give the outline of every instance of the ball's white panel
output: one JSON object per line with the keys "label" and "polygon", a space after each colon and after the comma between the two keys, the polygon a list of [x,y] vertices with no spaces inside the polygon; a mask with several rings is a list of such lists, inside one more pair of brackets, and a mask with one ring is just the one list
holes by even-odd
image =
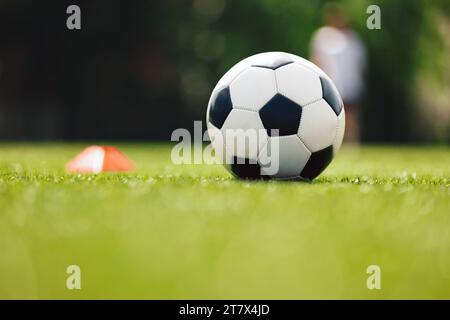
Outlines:
{"label": "ball's white panel", "polygon": [[208,103],[207,112],[207,122],[209,121],[208,116],[211,103],[211,100],[217,90],[229,86],[232,81],[241,73],[249,67],[251,66],[250,60],[251,56],[247,58],[242,60],[226,72],[218,82],[214,88]]}
{"label": "ball's white panel", "polygon": [[230,85],[230,93],[233,107],[249,110],[258,111],[276,94],[276,84],[274,71],[270,69],[254,67],[249,67],[235,78]]}
{"label": "ball's white panel", "polygon": [[340,149],[343,139],[345,131],[345,112],[343,108],[342,110],[338,117],[338,126],[336,136],[333,143],[333,152],[336,153]]}
{"label": "ball's white panel", "polygon": [[290,57],[290,55],[286,53],[280,52],[267,52],[263,53],[260,53],[246,58],[242,60],[231,68],[218,82],[215,89],[222,87],[228,86],[242,71],[249,67],[253,65],[257,65],[269,63],[275,60],[280,57]]}
{"label": "ball's white panel", "polygon": [[[289,135],[291,136],[270,137],[267,143],[263,147],[259,153],[258,160],[261,166],[261,170],[262,174],[269,175],[276,178],[293,178],[299,176],[311,155],[311,153],[300,140],[297,135]],[[273,170],[277,170],[276,174]]]}
{"label": "ball's white panel", "polygon": [[292,63],[279,68],[275,70],[278,92],[293,101],[302,106],[309,104],[322,98],[322,89],[319,77],[317,74],[310,69],[297,63]]}
{"label": "ball's white panel", "polygon": [[242,60],[231,68],[229,70],[217,83],[216,88],[228,86],[238,74],[247,68],[253,65],[259,65],[268,63],[279,58],[283,58],[287,57],[293,60],[293,61],[313,70],[319,75],[327,76],[321,69],[311,62],[305,59],[295,55],[283,52],[265,52],[263,53],[256,54]]}
{"label": "ball's white panel", "polygon": [[289,54],[287,55],[297,63],[313,71],[319,76],[323,76],[329,79],[325,72],[316,65],[308,60],[307,60],[303,58],[292,54]]}
{"label": "ball's white panel", "polygon": [[277,61],[284,60],[289,60],[293,61],[292,57],[291,59],[289,55],[289,54],[282,52],[264,52],[266,53],[262,53],[251,56],[248,61],[251,65],[262,66],[266,66],[276,64]]}
{"label": "ball's white panel", "polygon": [[272,61],[276,60],[281,57],[283,58],[286,57],[291,58],[293,61],[295,57],[301,59],[303,59],[294,55],[282,52],[264,52],[266,53],[261,53],[253,55],[242,60],[229,69],[222,77],[218,82],[214,90],[218,88],[224,87],[229,85],[236,77],[240,73],[247,68],[253,65],[260,65],[269,63]]}
{"label": "ball's white panel", "polygon": [[246,61],[248,59],[244,59],[231,68],[230,70],[225,73],[219,81],[214,89],[215,90],[219,88],[225,87],[229,85],[236,77],[248,67],[251,65]]}
{"label": "ball's white panel", "polygon": [[315,152],[332,145],[337,132],[338,120],[336,115],[326,101],[323,99],[302,108],[302,113],[298,135],[302,141],[311,152]]}
{"label": "ball's white panel", "polygon": [[257,112],[238,109],[233,109],[225,121],[221,130],[223,135],[227,150],[232,156],[257,160],[258,152],[267,141],[268,137],[267,133]]}

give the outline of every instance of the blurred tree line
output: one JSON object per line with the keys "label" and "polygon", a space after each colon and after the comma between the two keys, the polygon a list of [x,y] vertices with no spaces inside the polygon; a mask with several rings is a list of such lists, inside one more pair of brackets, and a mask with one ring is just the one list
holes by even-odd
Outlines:
{"label": "blurred tree line", "polygon": [[[0,139],[168,139],[173,129],[180,127],[192,128],[192,120],[204,119],[209,93],[222,74],[239,60],[256,53],[266,51],[286,51],[308,58],[310,40],[314,31],[322,25],[322,9],[327,0],[219,0],[111,1],[101,0],[79,1],[14,1],[2,0],[0,4]],[[366,73],[367,92],[361,117],[364,140],[370,142],[450,142],[450,136],[450,2],[446,0],[433,1],[421,0],[343,0],[339,2],[346,8],[355,28],[367,46],[369,57]],[[66,7],[75,3],[81,7],[82,30],[66,29]],[[375,3],[381,7],[381,30],[367,30],[366,25],[366,7]]]}

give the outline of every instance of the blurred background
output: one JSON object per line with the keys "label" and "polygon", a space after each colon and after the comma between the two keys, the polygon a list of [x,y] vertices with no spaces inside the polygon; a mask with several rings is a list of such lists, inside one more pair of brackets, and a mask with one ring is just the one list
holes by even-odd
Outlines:
{"label": "blurred background", "polygon": [[[329,1],[313,0],[219,0],[109,1],[105,0],[71,1],[0,0],[0,140],[168,140],[172,131],[178,127],[193,128],[193,120],[203,120],[210,92],[218,80],[230,67],[247,56],[264,51],[286,51],[308,58],[312,56],[311,43],[316,31],[324,24],[324,8]],[[366,53],[364,73],[365,88],[358,115],[363,143],[450,143],[450,2],[446,0],[392,0],[386,1],[344,0],[336,1],[345,12],[351,27],[360,38]],[[66,9],[71,3],[81,7],[81,30],[67,30],[66,25]],[[373,3],[381,7],[381,30],[368,30],[366,8]]]}

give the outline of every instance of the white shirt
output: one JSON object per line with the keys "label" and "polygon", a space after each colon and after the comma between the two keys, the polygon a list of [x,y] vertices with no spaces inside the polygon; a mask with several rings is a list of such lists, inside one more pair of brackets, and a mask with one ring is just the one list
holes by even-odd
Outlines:
{"label": "white shirt", "polygon": [[337,88],[341,95],[344,102],[356,102],[360,99],[364,89],[363,78],[363,71],[366,60],[366,56],[365,49],[360,39],[356,33],[349,29],[343,30],[328,26],[326,26],[317,30],[313,36],[312,43],[312,54],[314,59],[319,65],[330,77],[335,83]]}

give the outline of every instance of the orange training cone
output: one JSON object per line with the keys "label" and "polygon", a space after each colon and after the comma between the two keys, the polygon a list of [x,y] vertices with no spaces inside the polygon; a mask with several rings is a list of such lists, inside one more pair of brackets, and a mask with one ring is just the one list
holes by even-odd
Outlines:
{"label": "orange training cone", "polygon": [[84,150],[66,165],[67,171],[75,173],[90,173],[113,172],[124,172],[134,170],[134,165],[130,160],[115,147],[107,146],[90,146]]}

